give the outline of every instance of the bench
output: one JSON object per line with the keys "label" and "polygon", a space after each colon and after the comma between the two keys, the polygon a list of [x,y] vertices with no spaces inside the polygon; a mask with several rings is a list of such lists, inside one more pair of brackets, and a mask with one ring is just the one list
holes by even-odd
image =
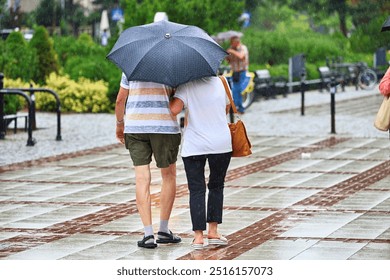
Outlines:
{"label": "bench", "polygon": [[287,79],[286,79],[282,77],[272,77],[268,69],[262,69],[260,70],[256,70],[255,72],[255,76],[254,80],[255,84],[255,89],[257,93],[263,96],[268,99],[268,98],[272,97],[273,99],[278,94],[283,94],[283,96],[286,96],[287,92]]}
{"label": "bench", "polygon": [[269,70],[265,69],[261,69],[263,70],[256,70],[254,80],[256,92],[260,94],[267,98],[271,97],[272,95],[271,84],[272,86],[272,79]]}
{"label": "bench", "polygon": [[25,120],[25,124],[24,131],[27,131],[28,119],[28,114],[26,113],[16,113],[18,114],[13,114],[5,115],[3,116],[4,122],[4,126],[7,127],[13,120],[14,122],[14,134],[16,134],[17,130],[17,119],[20,118],[24,118]]}
{"label": "bench", "polygon": [[320,91],[321,93],[324,88],[328,91],[330,90],[331,83],[334,82],[341,85],[342,86],[342,90],[344,91],[345,81],[345,76],[342,74],[333,70],[332,70],[327,66],[322,66],[318,68],[318,69],[320,76]]}

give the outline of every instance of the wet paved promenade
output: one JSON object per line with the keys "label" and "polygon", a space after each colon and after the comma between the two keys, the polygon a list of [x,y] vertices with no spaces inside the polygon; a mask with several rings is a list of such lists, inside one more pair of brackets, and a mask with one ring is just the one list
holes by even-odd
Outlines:
{"label": "wet paved promenade", "polygon": [[[190,246],[192,237],[186,180],[182,160],[178,160],[178,183],[176,199],[170,223],[171,230],[182,237],[183,243],[171,245],[160,245],[154,250],[143,249],[136,247],[136,241],[141,239],[143,230],[136,208],[135,197],[135,177],[127,151],[117,143],[46,157],[42,159],[0,166],[0,260],[189,260],[193,259],[246,260],[390,260],[390,140],[386,137],[365,137],[345,134],[313,133],[290,133],[286,136],[250,131],[250,136],[253,146],[253,154],[245,158],[233,158],[227,175],[225,187],[224,219],[219,231],[228,238],[229,245],[224,247],[207,247],[203,250],[194,251]],[[160,178],[158,169],[153,166],[152,185],[153,218],[155,232],[158,228]],[[321,109],[329,107],[316,104],[308,106],[308,113],[317,111],[321,119]],[[256,112],[254,107],[242,117],[248,124]],[[299,107],[287,109],[281,108],[275,115],[295,113]],[[374,105],[365,114],[372,118]],[[340,117],[355,117],[351,113]],[[363,102],[360,106],[370,107]]]}

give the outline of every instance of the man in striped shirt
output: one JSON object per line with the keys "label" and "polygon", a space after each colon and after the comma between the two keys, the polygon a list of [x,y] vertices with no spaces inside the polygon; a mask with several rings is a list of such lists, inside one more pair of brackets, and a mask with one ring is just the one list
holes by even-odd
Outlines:
{"label": "man in striped shirt", "polygon": [[[133,81],[129,82],[123,73],[116,102],[115,113],[117,121],[116,128],[116,137],[129,151],[135,169],[136,183],[136,203],[144,228],[144,238],[138,242],[138,247],[151,248],[157,247],[156,243],[177,243],[181,241],[180,237],[173,234],[168,228],[168,224],[176,193],[176,163],[181,139],[180,128],[176,118],[169,109],[169,98],[173,93],[173,89],[164,85],[151,82]],[[157,166],[161,170],[162,184],[160,198],[160,223],[157,240],[155,241],[152,223],[150,188],[151,177],[150,164],[153,156]]]}

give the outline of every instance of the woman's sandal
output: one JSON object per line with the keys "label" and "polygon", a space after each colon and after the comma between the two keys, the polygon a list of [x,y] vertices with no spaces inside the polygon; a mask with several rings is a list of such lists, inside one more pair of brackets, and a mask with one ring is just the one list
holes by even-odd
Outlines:
{"label": "woman's sandal", "polygon": [[228,241],[224,236],[220,235],[219,238],[208,238],[208,241],[209,245],[228,245]]}
{"label": "woman's sandal", "polygon": [[[154,235],[148,235],[150,236],[145,236],[142,240],[137,242],[138,247],[149,248],[147,249],[152,249],[157,247],[157,245],[154,241]],[[150,242],[151,238],[153,242]]]}
{"label": "woman's sandal", "polygon": [[191,243],[191,247],[196,250],[200,250],[204,248],[204,244],[202,243],[194,243],[195,239],[193,239],[193,241]]}

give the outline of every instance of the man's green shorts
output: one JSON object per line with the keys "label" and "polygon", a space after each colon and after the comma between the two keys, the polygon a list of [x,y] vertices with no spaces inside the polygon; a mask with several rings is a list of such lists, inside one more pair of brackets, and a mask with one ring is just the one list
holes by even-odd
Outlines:
{"label": "man's green shorts", "polygon": [[157,168],[165,168],[177,161],[177,158],[181,141],[181,134],[165,134],[143,133],[125,133],[125,143],[126,147],[129,151],[134,166],[148,165],[152,160],[152,154],[156,162]]}

